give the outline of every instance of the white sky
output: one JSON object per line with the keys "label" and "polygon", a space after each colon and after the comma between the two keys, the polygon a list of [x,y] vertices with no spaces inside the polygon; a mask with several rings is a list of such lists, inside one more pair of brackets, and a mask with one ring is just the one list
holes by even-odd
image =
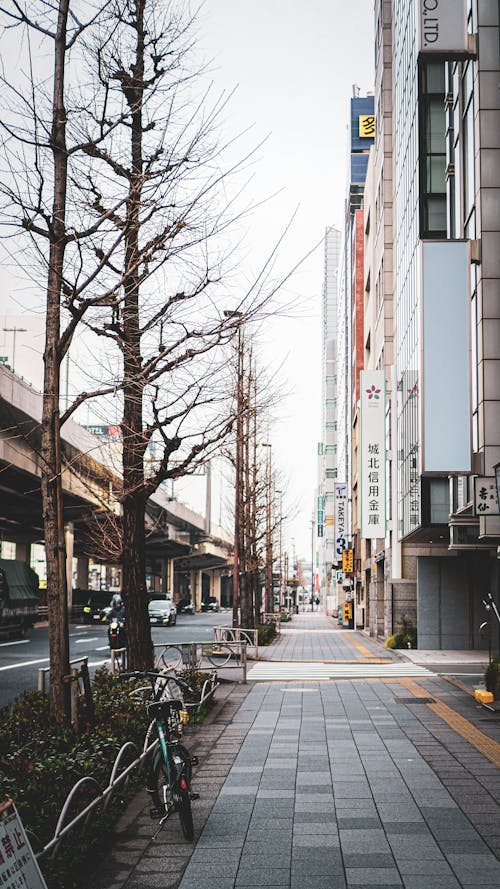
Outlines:
{"label": "white sky", "polygon": [[[352,85],[358,83],[362,95],[373,89],[373,0],[227,0],[206,0],[201,15],[201,44],[214,60],[214,79],[217,85],[229,90],[239,85],[230,107],[229,126],[234,133],[254,123],[252,138],[257,142],[269,133],[269,139],[260,151],[254,184],[258,195],[281,193],[253,217],[248,239],[255,269],[299,204],[298,216],[281,254],[280,268],[285,271],[322,238],[326,224],[342,228],[347,169],[347,128]],[[281,407],[281,421],[272,428],[273,458],[289,478],[288,507],[295,501],[299,510],[283,529],[287,542],[295,538],[297,554],[310,557],[310,524],[317,473],[316,447],[321,435],[321,299],[323,256],[321,247],[294,277],[287,290],[303,298],[302,316],[267,323],[260,333],[271,363],[286,362],[281,372],[288,395]]]}
{"label": "white sky", "polygon": [[[200,44],[204,57],[213,60],[211,67],[216,91],[237,89],[225,115],[226,134],[234,134],[253,127],[241,142],[242,153],[268,136],[266,143],[258,150],[248,194],[251,200],[279,194],[252,215],[248,228],[245,276],[251,281],[298,206],[295,222],[280,253],[277,269],[283,275],[321,239],[328,224],[342,229],[347,170],[347,127],[352,84],[358,83],[362,95],[373,89],[373,0],[257,0],[205,0],[199,19]],[[310,524],[317,473],[316,446],[321,436],[321,299],[323,255],[321,246],[287,284],[285,296],[290,299],[300,298],[301,307],[290,316],[264,322],[259,334],[271,371],[281,367],[279,375],[285,393],[269,436],[273,446],[273,461],[289,481],[284,504],[285,512],[295,513],[284,526],[284,541],[290,552],[293,537],[298,555],[310,558]],[[7,275],[0,297],[0,312],[19,314],[23,298],[19,283]],[[195,507],[204,510],[204,481],[194,479]],[[214,502],[213,519],[218,521],[218,506]],[[214,500],[221,498],[215,489]]]}

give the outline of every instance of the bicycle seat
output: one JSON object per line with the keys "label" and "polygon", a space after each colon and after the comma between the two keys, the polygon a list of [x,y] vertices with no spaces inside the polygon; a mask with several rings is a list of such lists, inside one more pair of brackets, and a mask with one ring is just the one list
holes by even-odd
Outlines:
{"label": "bicycle seat", "polygon": [[172,713],[177,713],[183,709],[183,703],[179,700],[173,700],[169,701],[160,701],[149,704],[147,709],[149,717],[155,717],[159,716],[166,720],[170,715]]}

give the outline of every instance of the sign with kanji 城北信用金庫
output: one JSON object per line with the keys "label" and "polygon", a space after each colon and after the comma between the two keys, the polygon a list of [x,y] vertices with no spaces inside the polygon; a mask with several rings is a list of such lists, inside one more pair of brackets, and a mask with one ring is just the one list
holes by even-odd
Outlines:
{"label": "sign with kanji \u57ce\u5317\u4fe1\u7528\u91d1\u5eab", "polygon": [[370,539],[385,538],[386,474],[385,435],[385,371],[360,371],[361,430],[361,537]]}

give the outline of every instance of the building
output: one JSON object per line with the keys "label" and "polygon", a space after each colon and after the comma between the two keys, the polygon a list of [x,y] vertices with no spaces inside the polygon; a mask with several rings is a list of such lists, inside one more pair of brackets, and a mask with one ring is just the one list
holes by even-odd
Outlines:
{"label": "building", "polygon": [[[382,373],[385,396],[385,537],[360,533],[358,584],[368,590],[367,621],[371,634],[382,637],[404,630],[416,631],[419,648],[454,649],[487,647],[478,630],[484,616],[482,601],[487,591],[499,596],[500,512],[495,494],[494,467],[500,460],[500,178],[499,3],[464,0],[434,4],[431,16],[427,0],[375,0],[375,104],[376,138],[369,162],[364,195],[364,370]],[[356,461],[355,407],[353,403],[352,466],[351,478],[353,537],[363,528],[356,510]],[[359,356],[353,339],[350,354],[353,373]]]}
{"label": "building", "polygon": [[338,281],[341,246],[341,232],[332,226],[326,229],[324,243],[324,271],[322,295],[322,441],[319,448],[318,463],[318,491],[316,525],[317,545],[317,571],[319,575],[321,591],[326,600],[327,611],[334,607],[332,599],[335,589],[335,576],[332,580],[332,566],[335,548],[334,519],[334,485],[337,475],[337,379],[336,375],[337,335]]}
{"label": "building", "polygon": [[[370,149],[374,141],[374,95],[361,97],[357,93],[350,101],[350,170],[347,188],[344,246],[342,261],[342,278],[339,291],[337,327],[338,331],[337,374],[338,484],[346,484],[350,503],[349,518],[344,537],[344,545],[353,544],[356,555],[356,570],[347,596],[356,600],[356,624],[364,627],[365,615],[365,590],[361,583],[360,570],[359,499],[358,409],[360,376],[364,361],[364,190]],[[336,550],[335,569],[340,570],[341,545]]]}

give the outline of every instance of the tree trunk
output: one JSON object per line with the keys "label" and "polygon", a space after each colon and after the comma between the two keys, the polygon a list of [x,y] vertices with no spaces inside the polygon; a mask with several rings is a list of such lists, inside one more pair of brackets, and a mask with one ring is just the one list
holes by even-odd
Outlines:
{"label": "tree trunk", "polygon": [[44,360],[44,379],[41,448],[41,487],[47,570],[47,592],[50,656],[50,704],[53,715],[60,721],[69,720],[69,683],[65,678],[69,673],[69,649],[67,611],[66,557],[63,521],[59,408],[60,368],[59,340],[60,334],[60,304],[65,246],[65,221],[67,174],[66,133],[66,114],[64,102],[64,84],[67,23],[69,0],[61,0],[59,5],[54,64],[53,115],[51,141],[54,176],[53,206],[47,289],[47,315]]}
{"label": "tree trunk", "polygon": [[145,507],[147,496],[145,489],[144,458],[146,443],[143,432],[143,409],[144,379],[142,368],[139,308],[140,282],[140,215],[143,181],[143,127],[142,116],[144,96],[144,0],[136,0],[132,19],[136,33],[135,63],[132,67],[127,85],[126,95],[131,111],[131,154],[132,168],[127,205],[127,216],[125,233],[123,329],[124,393],[124,410],[122,426],[123,444],[123,469],[124,491],[122,503],[123,515],[123,589],[126,605],[129,662],[132,669],[150,669],[153,665],[153,650],[147,605],[145,570]]}

